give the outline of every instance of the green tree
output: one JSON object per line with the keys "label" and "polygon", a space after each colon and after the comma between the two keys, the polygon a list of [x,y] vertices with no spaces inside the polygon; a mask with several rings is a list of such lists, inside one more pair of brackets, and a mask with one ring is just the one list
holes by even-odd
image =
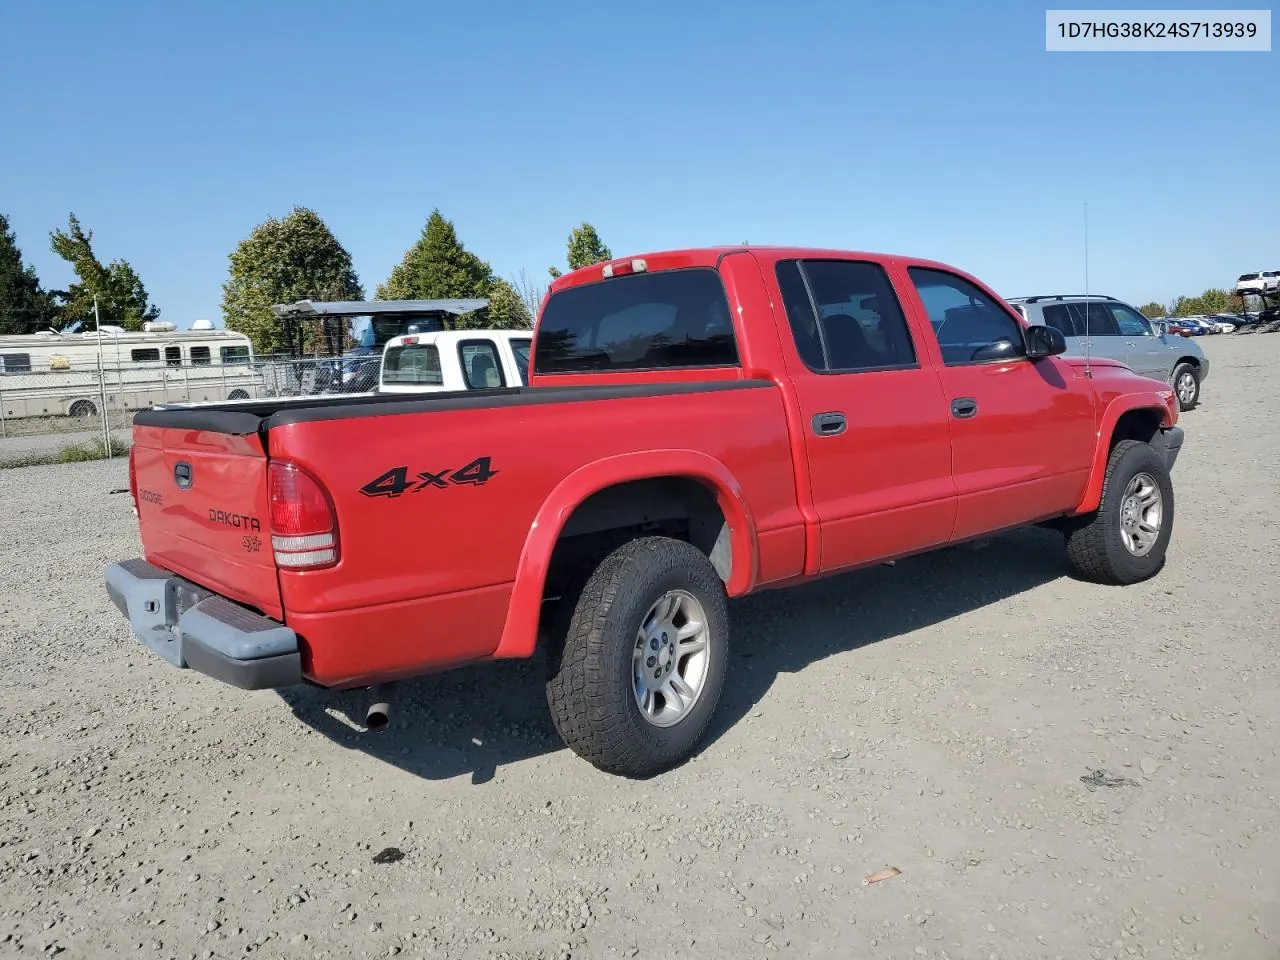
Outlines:
{"label": "green tree", "polygon": [[1205,290],[1201,295],[1194,297],[1178,297],[1171,306],[1173,315],[1182,316],[1242,312],[1245,306],[1243,298],[1227,290],[1211,288]]}
{"label": "green tree", "polygon": [[229,276],[223,287],[223,311],[226,328],[248,335],[259,353],[287,351],[338,353],[344,348],[345,332],[340,321],[324,321],[318,325],[303,320],[294,338],[271,310],[272,305],[311,299],[326,301],[360,300],[364,294],[348,253],[316,212],[297,205],[282,219],[268,218],[239,243],[230,256]]}
{"label": "green tree", "polygon": [[[387,280],[377,288],[376,298],[392,300],[417,299],[466,299],[487,297],[494,278],[491,266],[466,248],[458,238],[453,223],[443,217],[438,209],[433,209],[418,240],[406,252],[400,264],[395,266]],[[460,318],[463,322],[451,323],[451,327],[474,326],[474,319]]]}
{"label": "green tree", "polygon": [[148,295],[140,278],[127,261],[118,259],[104,266],[94,253],[92,246],[92,231],[85,231],[72,212],[66,230],[51,231],[51,246],[54,252],[71,265],[78,279],[65,291],[56,291],[55,295],[64,302],[61,310],[63,322],[70,323],[79,321],[90,328],[94,321],[94,299],[97,298],[99,321],[105,325],[116,325],[128,330],[140,330],[144,322],[155,320],[160,316],[159,308],[149,303]]}
{"label": "green tree", "polygon": [[489,306],[484,310],[479,312],[477,326],[501,329],[532,329],[533,318],[521,295],[513,284],[502,278],[494,278],[490,283],[488,292]]}
{"label": "green tree", "polygon": [[1139,312],[1149,318],[1154,318],[1166,316],[1165,307],[1158,303],[1154,302],[1150,302],[1139,308]]}
{"label": "green tree", "polygon": [[[570,271],[593,264],[607,261],[613,258],[612,252],[603,242],[595,228],[589,223],[583,222],[570,233],[567,242],[567,263]],[[561,271],[552,265],[548,271],[553,278],[561,276]]]}
{"label": "green tree", "polygon": [[0,334],[29,334],[45,328],[55,321],[56,312],[52,298],[40,285],[35,269],[24,264],[7,216],[0,214]]}

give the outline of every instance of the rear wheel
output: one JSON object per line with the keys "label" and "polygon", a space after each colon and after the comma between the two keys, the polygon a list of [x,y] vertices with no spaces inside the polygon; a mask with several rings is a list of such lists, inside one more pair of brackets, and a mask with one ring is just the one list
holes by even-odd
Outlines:
{"label": "rear wheel", "polygon": [[685,541],[654,537],[630,541],[607,555],[586,581],[575,601],[563,647],[554,661],[546,692],[554,724],[570,749],[603,771],[633,777],[650,776],[676,766],[691,756],[708,726],[720,697],[727,664],[728,616],[724,586],[706,556]]}
{"label": "rear wheel", "polygon": [[97,414],[96,406],[89,400],[78,400],[71,404],[68,413],[70,417],[91,417]]}
{"label": "rear wheel", "polygon": [[1184,362],[1178,364],[1173,373],[1172,380],[1181,411],[1188,411],[1195,407],[1198,402],[1200,387],[1199,370],[1192,364]]}
{"label": "rear wheel", "polygon": [[1170,476],[1162,459],[1149,444],[1126,439],[1116,444],[1110,455],[1099,509],[1092,514],[1070,520],[1064,532],[1068,554],[1075,571],[1085,579],[1101,583],[1127,585],[1151,578],[1163,567],[1174,518],[1174,496]]}

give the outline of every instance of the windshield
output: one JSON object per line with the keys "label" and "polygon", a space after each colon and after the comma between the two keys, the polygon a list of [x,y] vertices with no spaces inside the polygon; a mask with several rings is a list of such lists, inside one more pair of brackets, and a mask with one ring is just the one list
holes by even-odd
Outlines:
{"label": "windshield", "polygon": [[432,386],[443,384],[443,377],[438,350],[434,344],[420,344],[393,347],[387,350],[383,360],[382,373],[382,383],[390,385],[409,385]]}

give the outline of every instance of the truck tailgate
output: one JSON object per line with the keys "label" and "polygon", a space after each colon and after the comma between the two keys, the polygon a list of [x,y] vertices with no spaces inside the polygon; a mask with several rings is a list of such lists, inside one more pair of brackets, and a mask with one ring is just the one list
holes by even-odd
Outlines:
{"label": "truck tailgate", "polygon": [[267,480],[268,457],[257,433],[237,435],[197,429],[135,425],[132,458],[144,556],[149,563],[177,574],[200,586],[247,605],[279,621],[284,617],[270,537]]}

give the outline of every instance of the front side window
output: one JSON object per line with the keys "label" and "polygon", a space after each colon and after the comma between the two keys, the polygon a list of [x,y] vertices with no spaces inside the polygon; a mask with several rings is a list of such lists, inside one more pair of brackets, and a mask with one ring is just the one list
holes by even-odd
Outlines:
{"label": "front side window", "polygon": [[802,360],[816,372],[845,372],[902,368],[916,365],[915,352],[902,310],[886,273],[878,264],[858,261],[808,260],[779,262],[776,270],[793,337]]}
{"label": "front side window", "polygon": [[237,346],[225,346],[220,348],[220,357],[221,363],[225,365],[246,364],[250,363],[250,354],[249,347],[244,345]]}
{"label": "front side window", "polygon": [[464,379],[469,389],[492,389],[504,387],[505,383],[496,346],[491,340],[473,340],[460,343],[458,349]]}
{"label": "front side window", "polygon": [[523,338],[521,339],[512,339],[510,343],[515,359],[521,385],[527,385],[532,341],[531,339]]}
{"label": "front side window", "polygon": [[1021,327],[1010,313],[972,283],[954,274],[929,268],[909,267],[908,272],[921,298],[938,341],[946,366],[1003,360],[1026,356]]}
{"label": "front side window", "polygon": [[709,267],[627,275],[562,290],[550,296],[539,323],[538,345],[533,360],[537,374],[551,374],[729,366],[738,365],[738,352],[726,296],[718,273]]}
{"label": "front side window", "polygon": [[1121,335],[1128,337],[1150,337],[1154,335],[1146,318],[1127,306],[1120,304],[1111,304],[1109,307]]}
{"label": "front side window", "polygon": [[382,369],[382,379],[385,384],[426,386],[436,386],[443,385],[443,375],[438,350],[434,344],[417,344],[389,348],[384,357]]}

